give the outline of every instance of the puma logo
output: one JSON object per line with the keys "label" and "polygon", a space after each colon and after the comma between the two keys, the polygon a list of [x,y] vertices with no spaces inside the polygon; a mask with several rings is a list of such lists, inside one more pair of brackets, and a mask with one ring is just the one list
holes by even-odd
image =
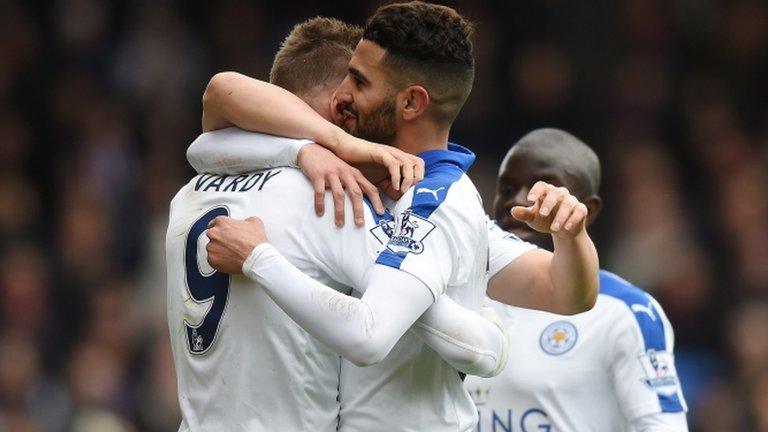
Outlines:
{"label": "puma logo", "polygon": [[438,198],[438,192],[445,189],[444,187],[441,187],[437,189],[433,190],[425,187],[421,187],[416,190],[416,194],[423,193],[431,193],[434,197],[437,202]]}
{"label": "puma logo", "polygon": [[636,313],[645,313],[649,315],[653,321],[656,321],[656,317],[653,311],[651,302],[649,301],[647,305],[637,304],[635,304],[631,305],[631,310]]}

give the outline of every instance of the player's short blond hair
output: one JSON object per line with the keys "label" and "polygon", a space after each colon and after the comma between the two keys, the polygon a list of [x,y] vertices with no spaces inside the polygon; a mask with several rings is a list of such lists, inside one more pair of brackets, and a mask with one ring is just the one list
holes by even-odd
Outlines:
{"label": "player's short blond hair", "polygon": [[270,74],[270,82],[286,89],[297,95],[306,94],[319,87],[325,87],[331,83],[338,84],[346,73],[349,60],[362,36],[362,28],[333,18],[315,17],[296,25],[282,43],[274,59]]}

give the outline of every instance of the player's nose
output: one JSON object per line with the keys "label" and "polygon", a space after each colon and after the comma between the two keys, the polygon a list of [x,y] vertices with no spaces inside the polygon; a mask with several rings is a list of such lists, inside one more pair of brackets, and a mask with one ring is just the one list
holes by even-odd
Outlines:
{"label": "player's nose", "polygon": [[351,103],[353,100],[350,88],[351,85],[349,76],[346,76],[334,93],[334,99],[340,103]]}

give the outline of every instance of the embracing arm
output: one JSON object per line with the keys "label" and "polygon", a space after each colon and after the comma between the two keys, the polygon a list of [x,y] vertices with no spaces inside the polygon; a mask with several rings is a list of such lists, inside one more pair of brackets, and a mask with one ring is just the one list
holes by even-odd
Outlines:
{"label": "embracing arm", "polygon": [[187,149],[187,160],[198,173],[208,173],[232,175],[269,168],[284,166],[299,166],[307,177],[312,181],[315,192],[315,212],[321,217],[325,210],[325,189],[331,189],[334,200],[335,221],[338,226],[343,226],[345,219],[344,197],[346,192],[351,200],[355,222],[360,227],[363,223],[363,196],[367,196],[379,215],[384,213],[384,207],[377,189],[360,170],[349,165],[327,149],[308,140],[301,140],[248,131],[235,127],[202,133]]}
{"label": "embracing arm", "polygon": [[365,294],[359,299],[341,293],[307,276],[294,266],[268,243],[263,243],[254,249],[242,265],[244,274],[261,285],[272,299],[297,323],[316,338],[347,359],[360,366],[372,365],[382,360],[406,331],[433,302],[431,291],[415,277],[385,266],[377,266],[372,269]]}
{"label": "embracing arm", "polygon": [[363,164],[372,163],[385,167],[395,191],[406,190],[424,177],[424,163],[419,157],[404,152],[394,147],[377,144],[354,137],[324,118],[297,96],[278,86],[233,72],[223,72],[215,75],[210,81],[203,97],[203,131],[205,132],[235,125],[246,130],[299,139],[308,139],[329,149],[344,161],[353,164]]}
{"label": "embracing arm", "polygon": [[235,72],[220,72],[211,78],[203,96],[203,111],[202,126],[204,132],[235,126],[248,130],[301,139],[308,139],[323,145],[332,150],[338,143],[343,130],[324,119],[299,97],[280,87],[263,81],[257,80]]}
{"label": "embracing arm", "polygon": [[496,375],[505,366],[507,353],[507,337],[497,319],[487,315],[482,316],[461,307],[443,294],[435,304],[433,292],[415,276],[386,266],[376,265],[370,269],[363,296],[359,299],[341,293],[311,278],[303,273],[266,242],[261,222],[255,217],[242,222],[230,218],[216,218],[208,229],[209,242],[207,249],[209,261],[214,268],[230,273],[241,272],[261,285],[272,299],[295,321],[312,335],[355,364],[368,365],[381,361],[405,332],[418,320],[414,332],[448,362],[462,372],[484,376]]}
{"label": "embracing arm", "polygon": [[187,160],[197,173],[206,173],[234,175],[252,171],[283,166],[289,166],[298,167],[298,154],[307,145],[312,143],[308,140],[300,140],[259,133],[249,132],[236,127],[229,127],[224,129],[203,133],[197,137],[187,149]]}
{"label": "embracing arm", "polygon": [[244,274],[261,285],[272,299],[305,330],[347,359],[360,366],[372,365],[383,360],[395,344],[413,324],[413,332],[437,352],[447,362],[464,373],[487,377],[497,375],[506,364],[507,338],[500,325],[461,307],[444,295],[431,307],[433,300],[431,291],[414,276],[386,266],[376,265],[373,269],[365,292],[360,299],[343,294],[307,276],[289,262],[271,245],[264,243],[255,248],[243,264]]}
{"label": "embracing arm", "polygon": [[439,354],[441,358],[459,371],[466,374],[488,378],[498,375],[506,365],[508,354],[508,336],[495,310],[489,307],[482,307],[479,314],[461,306],[446,295],[442,295],[419,319],[410,330]]}

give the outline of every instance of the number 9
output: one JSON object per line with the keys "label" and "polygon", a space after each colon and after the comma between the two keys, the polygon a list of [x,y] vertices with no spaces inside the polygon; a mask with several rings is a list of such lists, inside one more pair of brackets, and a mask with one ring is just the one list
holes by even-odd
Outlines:
{"label": "number 9", "polygon": [[195,325],[184,319],[187,337],[188,348],[191,353],[198,355],[206,353],[214,343],[227,302],[229,292],[230,278],[228,274],[215,271],[211,274],[207,275],[202,274],[197,262],[198,250],[198,238],[203,234],[211,220],[219,216],[226,216],[230,213],[225,207],[218,207],[209,211],[193,224],[186,238],[185,255],[185,266],[186,284],[191,298],[198,303],[208,302],[213,298],[213,303],[201,321]]}

